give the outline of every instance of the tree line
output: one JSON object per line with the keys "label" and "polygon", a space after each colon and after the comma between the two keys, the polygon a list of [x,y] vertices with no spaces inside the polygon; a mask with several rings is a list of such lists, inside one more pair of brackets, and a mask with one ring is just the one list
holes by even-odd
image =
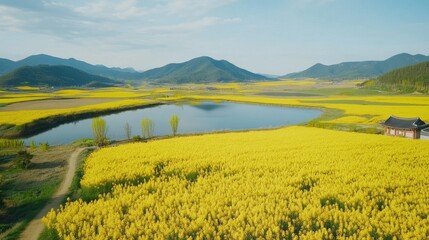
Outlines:
{"label": "tree line", "polygon": [[[143,118],[140,123],[141,123],[141,130],[142,134],[140,138],[140,136],[132,136],[132,132],[131,125],[127,122],[125,123],[124,127],[125,135],[128,140],[134,139],[132,140],[148,139],[153,137],[154,135],[155,124],[153,120],[149,118]],[[105,119],[100,117],[92,118],[92,126],[91,124],[94,140],[94,144],[98,146],[103,146],[108,144],[107,132],[108,128]],[[178,128],[180,120],[178,116],[174,114],[171,117],[169,122],[173,136],[177,135]]]}

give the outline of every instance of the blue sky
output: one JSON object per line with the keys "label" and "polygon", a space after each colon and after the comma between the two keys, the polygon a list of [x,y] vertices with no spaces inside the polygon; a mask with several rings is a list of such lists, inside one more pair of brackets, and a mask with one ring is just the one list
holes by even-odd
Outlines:
{"label": "blue sky", "polygon": [[133,67],[139,70],[145,70],[174,62],[182,62],[198,56],[210,56],[216,59],[225,59],[239,66],[254,72],[280,75],[305,69],[316,63],[331,64],[347,61],[376,60],[383,60],[393,55],[404,52],[429,55],[429,1],[423,0],[274,0],[267,1],[255,0],[150,0],[141,1],[131,0],[68,0],[0,0],[0,57],[16,60],[35,54],[43,53],[65,58],[76,58],[95,64],[123,67]]}

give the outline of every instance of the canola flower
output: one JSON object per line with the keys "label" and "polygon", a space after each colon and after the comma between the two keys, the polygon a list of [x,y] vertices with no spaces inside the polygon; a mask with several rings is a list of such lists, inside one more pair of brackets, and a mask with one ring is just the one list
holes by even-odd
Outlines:
{"label": "canola flower", "polygon": [[23,91],[33,91],[40,90],[40,87],[24,86],[19,86],[17,87],[16,88]]}
{"label": "canola flower", "polygon": [[142,99],[129,99],[125,100],[122,100],[110,102],[95,104],[72,108],[58,109],[34,110],[1,111],[0,112],[0,124],[11,124],[20,125],[24,124],[29,123],[35,120],[44,118],[51,117],[58,115],[66,115],[79,113],[93,111],[99,111],[103,110],[120,108],[136,106],[142,106],[148,104],[155,103],[155,101]]}
{"label": "canola flower", "polygon": [[247,238],[268,239],[373,239],[429,239],[429,231],[429,142],[376,135],[343,132],[307,127],[290,127],[274,130],[214,134],[175,138],[103,148],[91,154],[85,162],[82,183],[83,192],[94,199],[88,202],[80,200],[68,202],[57,211],[51,211],[43,220],[47,227],[55,230],[61,239],[243,239]]}
{"label": "canola flower", "polygon": [[3,91],[5,92],[0,92],[5,94],[0,95],[0,104],[9,104],[19,102],[48,99],[52,97],[48,94],[40,93],[24,93],[26,94],[18,93],[12,94],[9,92],[7,92]]}
{"label": "canola flower", "polygon": [[109,88],[104,88],[93,90],[70,89],[60,90],[53,93],[55,96],[68,97],[72,96],[84,98],[131,98],[144,97],[149,95],[149,93],[146,93],[141,91],[137,91],[131,90],[128,88],[111,87]]}

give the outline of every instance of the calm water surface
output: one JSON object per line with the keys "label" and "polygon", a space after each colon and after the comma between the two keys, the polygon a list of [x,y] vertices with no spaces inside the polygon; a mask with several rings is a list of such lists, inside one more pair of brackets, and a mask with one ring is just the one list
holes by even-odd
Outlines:
{"label": "calm water surface", "polygon": [[[140,120],[144,118],[149,118],[153,120],[155,124],[154,135],[159,136],[171,134],[171,128],[169,124],[169,119],[173,114],[177,114],[180,120],[179,124],[178,133],[195,133],[228,130],[238,130],[268,128],[283,126],[293,125],[308,121],[319,116],[322,111],[313,109],[291,108],[275,106],[223,102],[223,103],[204,102],[196,105],[162,105],[154,107],[135,110],[131,110],[104,116],[108,127],[107,134],[109,139],[126,139],[126,134],[124,128],[126,122],[130,123],[132,130],[132,136],[141,134]],[[33,141],[37,143],[47,142],[52,145],[63,144],[70,143],[78,139],[87,138],[92,138],[91,119],[85,119],[72,123],[64,124],[52,129],[29,138],[25,139],[26,143]]]}

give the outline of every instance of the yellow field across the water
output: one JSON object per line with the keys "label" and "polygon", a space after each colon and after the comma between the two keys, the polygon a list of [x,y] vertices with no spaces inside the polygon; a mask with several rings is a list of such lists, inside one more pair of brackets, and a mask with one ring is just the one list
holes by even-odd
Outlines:
{"label": "yellow field across the water", "polygon": [[[43,99],[82,98],[115,98],[123,100],[95,106],[90,106],[83,108],[77,108],[65,110],[61,109],[47,111],[43,110],[9,112],[2,112],[0,107],[0,124],[25,124],[41,118],[52,116],[69,112],[76,113],[89,110],[94,107],[98,110],[103,109],[119,108],[123,106],[129,106],[124,102],[157,101],[175,102],[179,100],[199,101],[203,100],[214,101],[231,101],[289,106],[323,108],[340,110],[343,114],[335,119],[322,120],[327,123],[338,124],[355,124],[376,125],[391,115],[403,117],[419,117],[425,121],[429,122],[429,96],[412,96],[408,95],[386,96],[341,96],[333,95],[329,96],[301,97],[294,96],[286,97],[276,97],[251,95],[259,91],[257,87],[274,87],[295,82],[288,80],[283,81],[267,82],[245,84],[234,83],[211,85],[218,89],[229,89],[230,93],[226,94],[221,91],[187,90],[174,91],[169,88],[155,88],[151,89],[139,88],[107,88],[94,90],[70,89],[61,90],[49,93],[0,93],[0,104],[8,104],[19,102]],[[299,81],[299,84],[310,84],[311,80]],[[192,85],[188,87],[196,87]]]}
{"label": "yellow field across the water", "polygon": [[174,138],[105,148],[95,152],[86,160],[81,185],[85,193],[99,193],[112,189],[111,193],[104,194],[89,203],[82,201],[69,202],[57,211],[51,211],[43,221],[65,239],[212,239],[243,239],[248,238],[269,239],[274,238],[299,239],[368,239],[373,238],[396,239],[429,239],[429,142],[376,135],[351,133],[305,127],[289,127],[276,130],[255,131]]}
{"label": "yellow field across the water", "polygon": [[[180,98],[220,101],[220,100],[233,101],[249,103],[255,103],[279,105],[325,108],[341,110],[346,115],[356,116],[356,122],[349,122],[353,123],[377,124],[391,115],[403,117],[419,117],[429,123],[429,96],[338,96],[316,97],[299,98],[295,97],[287,98],[263,97],[257,96],[223,95],[212,96],[194,95],[180,96]],[[172,97],[164,100],[174,100]],[[353,119],[349,117],[348,121]],[[366,117],[366,121],[362,120]]]}
{"label": "yellow field across the water", "polygon": [[131,99],[127,100],[121,100],[112,102],[95,104],[80,107],[60,109],[34,110],[1,111],[0,112],[0,124],[12,124],[19,125],[29,123],[35,120],[49,117],[53,117],[59,115],[67,115],[80,113],[85,112],[90,112],[106,110],[111,109],[115,109],[127,107],[139,106],[143,106],[148,104],[155,103],[155,101],[148,100],[142,99]]}

